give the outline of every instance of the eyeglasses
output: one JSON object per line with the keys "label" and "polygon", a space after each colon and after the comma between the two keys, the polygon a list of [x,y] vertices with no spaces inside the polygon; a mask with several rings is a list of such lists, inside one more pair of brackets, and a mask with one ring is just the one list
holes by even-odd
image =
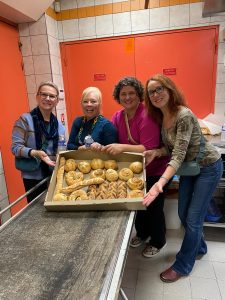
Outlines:
{"label": "eyeglasses", "polygon": [[159,87],[155,87],[157,88],[153,90],[148,90],[148,93],[149,97],[153,97],[156,92],[158,95],[162,93],[164,90],[165,89],[164,86],[157,86]]}
{"label": "eyeglasses", "polygon": [[41,95],[39,96],[43,99],[47,99],[49,96],[49,99],[53,101],[57,99],[59,97],[56,95],[49,94],[45,93],[41,93],[41,92],[37,95]]}

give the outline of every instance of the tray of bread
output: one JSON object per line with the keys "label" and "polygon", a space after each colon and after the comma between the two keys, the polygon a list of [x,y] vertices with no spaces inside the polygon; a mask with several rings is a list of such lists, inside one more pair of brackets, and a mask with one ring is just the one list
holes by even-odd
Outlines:
{"label": "tray of bread", "polygon": [[124,153],[116,155],[111,155],[90,150],[78,150],[76,151],[67,151],[59,154],[56,165],[50,183],[44,204],[47,210],[59,211],[86,210],[143,210],[146,208],[141,204],[145,193],[145,177],[144,158],[142,154],[136,153]]}

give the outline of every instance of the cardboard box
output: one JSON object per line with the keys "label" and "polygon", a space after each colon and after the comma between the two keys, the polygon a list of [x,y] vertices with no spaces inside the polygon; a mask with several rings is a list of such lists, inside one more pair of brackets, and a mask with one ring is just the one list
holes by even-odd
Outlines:
{"label": "cardboard box", "polygon": [[[66,201],[53,201],[53,197],[55,192],[56,180],[60,157],[65,157],[65,159],[73,158],[77,162],[85,160],[90,161],[95,158],[99,158],[103,160],[108,160],[113,159],[117,161],[119,169],[117,171],[125,167],[129,167],[130,163],[135,161],[139,161],[143,163],[143,167],[145,165],[144,156],[138,153],[124,153],[116,155],[110,155],[102,152],[98,152],[90,150],[80,150],[76,151],[71,151],[61,152],[58,156],[53,174],[50,183],[44,204],[45,208],[50,211],[73,211],[108,210],[146,210],[142,203],[143,198],[126,198],[114,199],[88,200]],[[141,177],[146,185],[146,179],[145,168],[141,174],[135,174],[135,176]],[[89,178],[90,174],[88,174],[84,177]],[[144,193],[147,191],[144,185]]]}

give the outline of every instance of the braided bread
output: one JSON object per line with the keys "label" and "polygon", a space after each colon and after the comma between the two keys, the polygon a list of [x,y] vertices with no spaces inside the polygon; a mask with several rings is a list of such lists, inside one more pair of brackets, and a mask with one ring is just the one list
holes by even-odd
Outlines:
{"label": "braided bread", "polygon": [[116,199],[117,197],[117,182],[111,182],[110,181],[107,195],[107,199]]}
{"label": "braided bread", "polygon": [[98,187],[98,192],[96,198],[97,199],[106,199],[107,197],[108,187],[109,189],[109,184],[106,180],[104,183],[100,184],[99,189]]}
{"label": "braided bread", "polygon": [[64,169],[65,163],[65,158],[63,157],[61,157],[59,163],[59,167],[57,172],[56,181],[55,194],[58,194],[63,186]]}
{"label": "braided bread", "polygon": [[127,189],[126,182],[124,181],[119,180],[117,183],[117,198],[126,198],[127,196]]}
{"label": "braided bread", "polygon": [[101,177],[97,177],[95,178],[89,179],[77,182],[76,183],[72,185],[61,189],[61,192],[64,193],[71,193],[76,190],[83,188],[83,187],[95,184],[100,184],[104,182],[104,179],[100,178]]}
{"label": "braided bread", "polygon": [[88,198],[88,199],[92,200],[96,199],[97,191],[97,186],[95,185],[92,185],[88,186],[87,194]]}

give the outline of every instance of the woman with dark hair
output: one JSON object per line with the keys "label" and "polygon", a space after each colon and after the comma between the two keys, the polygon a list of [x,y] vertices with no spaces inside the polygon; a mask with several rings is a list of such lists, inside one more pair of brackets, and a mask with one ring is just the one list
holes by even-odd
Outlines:
{"label": "woman with dark hair", "polygon": [[165,282],[173,282],[177,280],[182,276],[188,275],[192,270],[197,256],[202,255],[207,253],[207,246],[203,237],[203,224],[209,203],[211,199],[222,174],[223,167],[220,155],[212,145],[206,141],[202,135],[198,120],[191,110],[187,107],[184,98],[182,94],[171,79],[163,75],[155,75],[146,82],[146,96],[145,101],[148,112],[162,127],[163,142],[167,148],[146,151],[145,154],[147,163],[150,163],[155,157],[167,154],[167,149],[171,153],[171,158],[166,169],[160,178],[151,188],[144,198],[143,203],[147,207],[152,204],[163,191],[164,187],[177,171],[181,165],[183,161],[194,161],[200,152],[200,143],[203,139],[204,148],[203,157],[200,161],[200,173],[195,176],[180,176],[179,185],[178,213],[185,230],[184,238],[180,250],[176,256],[176,260],[172,266],[160,274],[161,280]]}
{"label": "woman with dark hair", "polygon": [[[114,89],[113,95],[116,101],[124,108],[113,115],[112,120],[118,131],[119,143],[116,143],[105,146],[102,150],[112,154],[116,154],[127,151],[132,152],[137,152],[141,153],[149,149],[154,149],[160,147],[160,128],[156,122],[147,114],[143,104],[144,93],[144,89],[140,81],[132,77],[125,77],[118,82]],[[163,210],[164,202],[164,193],[161,193],[153,205],[149,206],[146,211],[137,211],[135,224],[137,235],[131,239],[131,247],[139,247],[146,239],[150,238],[150,242],[146,246],[142,253],[146,257],[152,257],[159,253],[160,249],[164,247],[166,243],[166,232],[165,219]],[[166,168],[167,158],[163,157],[164,158],[157,158],[149,164],[146,170],[147,178],[147,190],[158,180]]]}
{"label": "woman with dark hair", "polygon": [[[36,170],[30,171],[21,171],[26,192],[36,185],[45,178],[51,175],[53,168],[55,165],[55,161],[58,145],[59,135],[64,135],[65,131],[64,127],[61,122],[60,123],[52,112],[58,103],[58,99],[59,91],[57,86],[53,82],[47,81],[40,84],[36,95],[37,107],[33,109],[30,113],[24,113],[16,122],[13,129],[12,138],[12,153],[17,157],[23,157],[28,159],[34,157],[38,159],[40,163]],[[27,198],[28,202],[32,201],[32,200],[48,187],[46,182],[36,190],[28,195]]]}

